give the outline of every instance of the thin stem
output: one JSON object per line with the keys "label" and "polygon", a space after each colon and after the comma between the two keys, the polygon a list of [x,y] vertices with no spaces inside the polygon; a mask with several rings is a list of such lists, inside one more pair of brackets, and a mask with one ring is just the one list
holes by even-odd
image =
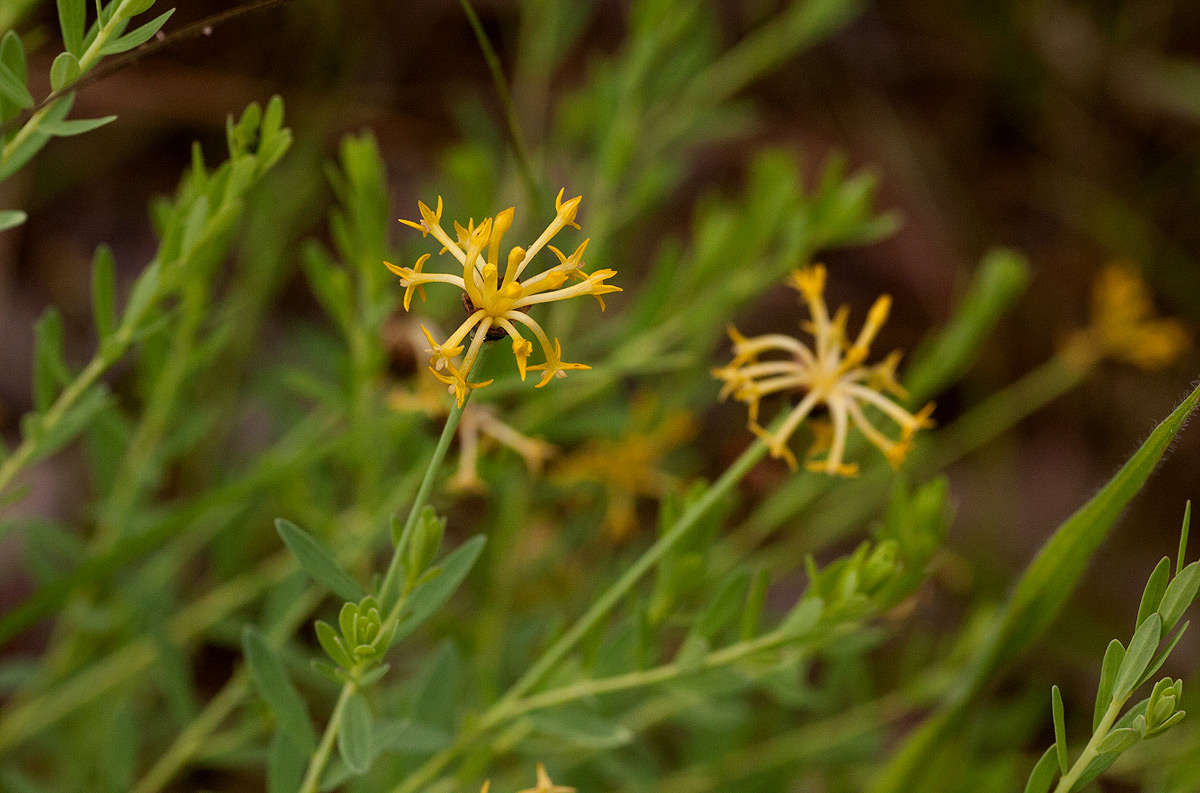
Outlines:
{"label": "thin stem", "polygon": [[300,788],[300,793],[317,793],[321,776],[329,759],[333,745],[337,735],[346,704],[356,690],[356,683],[348,682],[343,685],[333,712],[315,752],[310,762],[305,776]]}
{"label": "thin stem", "polygon": [[[387,571],[379,592],[380,603],[386,608],[392,591],[397,585],[397,578],[401,572],[404,553],[421,512],[428,500],[437,474],[446,455],[462,415],[469,401],[472,391],[468,389],[461,406],[456,403],[450,410],[443,429],[425,472],[404,525],[401,535],[397,542]],[[474,369],[472,365],[472,370],[463,374],[464,378],[469,379]]]}
{"label": "thin stem", "polygon": [[1069,793],[1079,778],[1090,765],[1097,755],[1100,746],[1108,735],[1120,712],[1127,698],[1114,700],[1106,711],[1088,743],[1079,757],[1066,774],[1060,778],[1058,785],[1054,788],[1054,793]]}
{"label": "thin stem", "polygon": [[540,186],[531,163],[529,151],[508,86],[501,62],[469,0],[460,0],[460,4],[475,35],[489,70],[494,87],[503,109],[514,153],[523,182],[532,203],[537,207],[546,203],[546,197]]}

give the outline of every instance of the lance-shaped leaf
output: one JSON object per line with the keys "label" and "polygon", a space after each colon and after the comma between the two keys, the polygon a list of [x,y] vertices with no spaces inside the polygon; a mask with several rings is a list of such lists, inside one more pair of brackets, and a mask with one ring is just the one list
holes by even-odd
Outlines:
{"label": "lance-shaped leaf", "polygon": [[310,719],[302,699],[289,678],[277,651],[270,646],[261,633],[250,625],[243,630],[243,649],[255,689],[267,702],[277,719],[278,727],[299,750],[310,753],[317,745]]}
{"label": "lance-shaped leaf", "polygon": [[281,518],[276,520],[276,528],[281,538],[305,570],[318,583],[324,586],[345,600],[356,601],[362,598],[364,594],[360,586],[341,567],[325,547],[313,536],[289,521]]}

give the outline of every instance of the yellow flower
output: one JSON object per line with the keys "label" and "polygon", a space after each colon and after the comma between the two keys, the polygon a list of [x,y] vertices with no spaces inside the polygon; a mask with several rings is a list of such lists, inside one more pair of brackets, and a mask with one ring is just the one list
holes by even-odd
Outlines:
{"label": "yellow flower", "polygon": [[543,764],[539,762],[537,765],[537,782],[535,787],[520,791],[517,793],[575,793],[576,788],[554,784],[547,773]]}
{"label": "yellow flower", "polygon": [[689,414],[681,412],[670,414],[663,419],[656,415],[654,400],[638,396],[633,403],[630,431],[618,439],[592,439],[557,466],[554,475],[567,482],[599,482],[605,489],[606,504],[605,523],[613,540],[622,541],[631,535],[636,526],[636,500],[640,496],[661,497],[676,480],[658,466],[666,454],[692,437],[696,430],[695,423]]}
{"label": "yellow flower", "polygon": [[1068,338],[1065,352],[1068,358],[1084,369],[1103,357],[1111,357],[1147,370],[1162,369],[1169,365],[1189,347],[1189,336],[1182,323],[1174,319],[1155,318],[1150,291],[1132,264],[1124,260],[1107,264],[1100,272],[1093,287],[1090,326],[1073,334]]}
{"label": "yellow flower", "polygon": [[[579,227],[574,221],[582,197],[578,196],[564,201],[562,189],[556,199],[556,216],[527,250],[517,245],[507,253],[502,277],[500,271],[500,249],[503,236],[513,223],[515,210],[511,207],[476,225],[472,218],[466,227],[454,223],[455,240],[441,227],[442,202],[439,196],[436,211],[418,201],[421,221],[399,221],[433,237],[462,265],[462,275],[423,271],[430,254],[422,255],[411,268],[384,263],[398,277],[405,288],[404,307],[409,310],[413,292],[428,283],[447,283],[463,291],[468,316],[452,334],[439,344],[427,330],[431,369],[436,377],[450,387],[461,407],[469,390],[485,386],[493,381],[472,383],[466,380],[485,340],[510,337],[519,375],[524,381],[527,370],[542,372],[538,389],[569,370],[591,368],[583,364],[563,362],[560,340],[551,338],[527,311],[537,304],[593,295],[604,305],[600,295],[621,291],[619,287],[604,282],[617,274],[610,268],[586,273],[582,257],[589,241],[585,239],[569,257],[548,243],[566,226]],[[549,247],[560,263],[523,281],[519,280],[541,249]],[[523,326],[538,341],[545,359],[541,364],[526,365],[534,347],[517,326]],[[577,283],[564,285],[573,278]]]}
{"label": "yellow flower", "polygon": [[[793,469],[798,466],[788,440],[816,407],[823,404],[829,412],[828,422],[812,422],[815,439],[809,458],[824,454],[824,459],[809,461],[808,469],[833,475],[856,475],[858,464],[843,461],[850,423],[896,467],[905,458],[917,430],[931,426],[932,402],[913,415],[883,392],[902,398],[906,394],[894,376],[900,353],[889,354],[880,364],[864,366],[871,343],[888,317],[891,300],[885,295],[877,299],[853,344],[846,333],[849,310],[844,305],[830,318],[824,299],[826,271],[821,264],[792,272],[788,283],[802,295],[812,319],[803,326],[814,338],[814,347],[786,334],[769,334],[748,339],[731,326],[734,357],[729,365],[713,370],[713,375],[724,381],[720,396],[724,399],[731,395],[748,405],[750,429],[768,443],[772,457],[784,458]],[[758,423],[759,401],[768,394],[797,391],[805,394],[776,431],[770,433]],[[864,405],[875,408],[899,428],[899,437],[893,440],[874,426],[863,410]],[[781,353],[786,357],[759,360],[760,354]]]}
{"label": "yellow flower", "polygon": [[[473,404],[466,406],[461,416],[457,431],[460,447],[459,464],[449,483],[452,489],[467,491],[482,491],[486,488],[476,469],[482,440],[489,439],[509,448],[522,457],[528,469],[535,474],[540,472],[546,460],[557,452],[556,447],[542,440],[525,435],[500,419],[492,409],[485,405]],[[436,380],[438,373],[431,370],[417,374],[413,389],[395,387],[388,396],[388,404],[392,409],[402,412],[420,412],[431,418],[444,416],[447,410]],[[387,327],[390,347],[416,350],[422,347],[421,333],[429,333],[423,326],[418,332],[415,326],[396,326]]]}

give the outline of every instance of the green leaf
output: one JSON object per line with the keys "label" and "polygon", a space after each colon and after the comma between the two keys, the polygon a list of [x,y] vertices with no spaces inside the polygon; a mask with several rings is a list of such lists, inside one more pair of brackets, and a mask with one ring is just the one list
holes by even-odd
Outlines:
{"label": "green leaf", "polygon": [[0,210],[0,231],[5,231],[23,224],[27,221],[27,213],[17,210]]}
{"label": "green leaf", "polygon": [[825,603],[821,597],[804,597],[789,613],[780,624],[778,630],[789,635],[800,635],[806,633],[816,626],[824,610]]}
{"label": "green leaf", "polygon": [[1158,653],[1148,666],[1136,685],[1135,690],[1155,675],[1161,668],[1170,654],[1178,643],[1190,623],[1185,621],[1179,627],[1174,635]]}
{"label": "green leaf", "polygon": [[1112,702],[1116,677],[1125,655],[1125,648],[1119,640],[1114,639],[1109,643],[1103,658],[1097,695],[1094,710],[1093,731],[1097,730],[1101,719]]}
{"label": "green leaf", "polygon": [[1114,699],[1120,700],[1131,695],[1153,657],[1160,642],[1163,622],[1156,612],[1139,626],[1132,638],[1123,659],[1114,684]]}
{"label": "green leaf", "polygon": [[1064,708],[1060,690],[1057,685],[1052,685],[1052,715],[1055,738],[1055,747],[1060,773],[1066,775],[1070,765],[1068,755]]}
{"label": "green leaf", "polygon": [[129,331],[137,329],[144,317],[155,301],[162,281],[162,267],[160,261],[156,259],[142,271],[135,281],[122,317],[122,327]]}
{"label": "green leaf", "polygon": [[355,664],[355,660],[347,649],[334,628],[324,621],[316,620],[315,629],[319,643],[329,657],[340,666],[346,669],[351,669]]}
{"label": "green leaf", "polygon": [[1190,498],[1185,505],[1185,511],[1182,524],[1177,556],[1176,567],[1176,575],[1180,572],[1185,564],[1190,524],[1191,503]]}
{"label": "green leaf", "polygon": [[86,0],[57,0],[57,7],[64,48],[75,57],[82,55],[83,49],[82,45],[86,18]]}
{"label": "green leaf", "polygon": [[624,745],[633,740],[635,734],[628,727],[612,721],[582,706],[566,706],[531,713],[527,716],[535,728],[549,737],[594,750],[605,750]]}
{"label": "green leaf", "polygon": [[758,635],[760,618],[765,604],[766,596],[770,581],[769,571],[765,568],[759,568],[754,574],[742,610],[740,620],[739,635],[742,642],[751,639]]}
{"label": "green leaf", "polygon": [[983,344],[1004,314],[1024,291],[1030,279],[1030,267],[1024,256],[1010,249],[998,248],[987,252],[966,293],[959,302],[951,319],[944,328],[914,352],[904,378],[911,400],[918,403],[962,376],[978,356]]}
{"label": "green leaf", "polygon": [[1101,754],[1112,753],[1120,754],[1130,748],[1140,740],[1138,733],[1133,728],[1122,728],[1112,730],[1100,744],[1098,750]]}
{"label": "green leaf", "polygon": [[316,738],[304,703],[291,681],[276,650],[269,645],[264,637],[255,627],[247,625],[243,630],[242,639],[243,650],[256,691],[267,703],[276,717],[279,729],[304,753],[310,753],[316,748]]}
{"label": "green leaf", "polygon": [[1055,778],[1058,765],[1056,761],[1056,745],[1048,748],[1041,757],[1032,770],[1025,787],[1024,793],[1048,793]]}
{"label": "green leaf", "polygon": [[306,572],[318,583],[345,600],[356,601],[365,596],[358,583],[346,573],[332,556],[316,538],[286,519],[280,518],[275,521],[276,528],[281,538]]}
{"label": "green leaf", "polygon": [[46,310],[35,326],[34,376],[33,389],[35,407],[40,412],[45,412],[55,400],[61,387],[70,381],[70,375],[64,360],[64,330],[60,313],[52,307]]}
{"label": "green leaf", "polygon": [[1158,612],[1162,619],[1164,630],[1170,630],[1177,623],[1189,606],[1193,603],[1200,588],[1200,561],[1189,564],[1177,574],[1167,587],[1158,608]]}
{"label": "green leaf", "polygon": [[1111,766],[1119,756],[1119,753],[1098,754],[1087,767],[1081,775],[1078,780],[1071,788],[1071,793],[1083,790],[1097,777]]}
{"label": "green leaf", "polygon": [[53,453],[72,440],[87,427],[98,414],[113,404],[111,394],[106,385],[101,383],[92,387],[64,414],[60,420],[48,429],[39,425],[37,432],[37,447],[32,461],[40,460]]}
{"label": "green leaf", "polygon": [[394,642],[406,637],[448,600],[472,568],[486,544],[486,536],[477,535],[459,546],[455,551],[448,555],[438,567],[440,574],[416,587],[409,597],[392,640]]}
{"label": "green leaf", "polygon": [[65,120],[52,123],[48,122],[41,125],[42,131],[53,136],[62,137],[67,137],[86,133],[117,120],[117,115],[110,115],[99,118],[82,120]]}
{"label": "green leaf", "polygon": [[100,245],[94,253],[92,268],[91,291],[93,315],[98,337],[102,342],[111,335],[116,326],[115,261],[112,251],[107,245]]}
{"label": "green leaf", "polygon": [[345,704],[338,736],[339,754],[349,769],[358,774],[363,773],[369,769],[373,752],[372,747],[372,717],[368,704],[361,693],[355,692],[349,696]]}
{"label": "green leaf", "polygon": [[693,633],[710,640],[714,639],[716,635],[735,619],[744,601],[750,580],[748,572],[744,570],[733,570],[721,583],[712,599],[691,628]]}
{"label": "green leaf", "polygon": [[22,109],[28,109],[34,105],[34,100],[25,85],[24,80],[19,78],[6,64],[0,61],[0,94]]}
{"label": "green leaf", "polygon": [[108,43],[101,48],[100,54],[104,56],[122,53],[141,45],[155,35],[174,13],[173,8],[132,31]]}
{"label": "green leaf", "polygon": [[308,761],[308,754],[299,750],[283,731],[276,731],[270,742],[267,756],[266,779],[267,793],[294,793],[300,788]]}
{"label": "green leaf", "polygon": [[63,52],[56,57],[51,66],[50,75],[51,87],[53,91],[60,91],[76,81],[80,74],[80,65],[75,55],[69,52]]}
{"label": "green leaf", "polygon": [[1135,629],[1152,613],[1157,611],[1170,579],[1171,560],[1164,556],[1155,567],[1146,584],[1141,600],[1135,624]]}

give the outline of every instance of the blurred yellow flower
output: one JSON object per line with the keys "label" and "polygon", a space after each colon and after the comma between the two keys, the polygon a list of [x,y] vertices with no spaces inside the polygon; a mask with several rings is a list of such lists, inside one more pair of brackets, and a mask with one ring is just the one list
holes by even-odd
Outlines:
{"label": "blurred yellow flower", "polygon": [[[509,448],[521,456],[529,470],[535,474],[540,472],[546,460],[556,453],[556,447],[540,439],[525,435],[500,419],[494,410],[486,405],[472,404],[466,406],[462,413],[457,431],[460,447],[458,468],[448,483],[451,488],[462,491],[483,491],[487,487],[476,471],[481,443],[489,439]],[[429,371],[417,372],[412,388],[394,387],[388,396],[388,404],[392,409],[403,412],[420,412],[431,418],[442,417],[448,413],[441,389]],[[421,333],[415,326],[388,327],[390,345],[394,347],[411,347],[414,351],[421,348]]]}
{"label": "blurred yellow flower", "polygon": [[535,787],[520,791],[517,793],[575,793],[576,788],[554,784],[550,778],[543,764],[539,762],[537,765],[537,781]]}
{"label": "blurred yellow flower", "polygon": [[1150,371],[1165,368],[1180,356],[1190,345],[1189,335],[1182,323],[1175,319],[1155,317],[1150,291],[1133,264],[1126,261],[1116,261],[1105,266],[1100,272],[1093,287],[1090,325],[1068,337],[1065,353],[1075,364],[1086,368],[1101,358],[1110,357]]}
{"label": "blurred yellow flower", "polygon": [[[814,348],[787,334],[769,334],[748,339],[731,326],[734,355],[730,365],[712,370],[724,383],[720,395],[723,400],[731,395],[748,405],[750,429],[768,443],[772,457],[784,458],[794,470],[798,463],[788,444],[790,437],[818,405],[825,404],[830,421],[813,423],[816,440],[808,456],[825,455],[823,459],[809,461],[808,469],[833,475],[856,475],[857,464],[844,462],[847,434],[851,423],[896,466],[906,457],[914,432],[931,426],[932,402],[913,415],[882,392],[902,397],[906,394],[894,375],[901,354],[896,351],[874,366],[864,366],[871,343],[888,317],[891,300],[886,295],[877,299],[855,341],[851,344],[845,332],[850,309],[842,305],[831,319],[823,297],[827,270],[820,264],[792,272],[788,284],[799,291],[810,312],[811,320],[802,327],[814,337]],[[795,391],[806,393],[775,432],[768,432],[758,422],[759,401],[768,394]],[[873,406],[901,430],[895,441],[876,428],[863,412],[863,405]],[[759,356],[766,353],[783,353],[787,357],[760,361]]]}
{"label": "blurred yellow flower", "polygon": [[[602,295],[622,290],[604,282],[617,272],[608,268],[585,273],[582,257],[589,241],[585,239],[569,257],[548,243],[566,226],[579,227],[574,221],[582,197],[577,196],[564,202],[562,189],[556,199],[556,216],[527,250],[517,245],[508,252],[502,279],[500,273],[499,255],[502,238],[514,221],[515,209],[509,208],[475,225],[472,218],[465,227],[454,222],[455,240],[441,228],[442,201],[439,196],[436,211],[419,201],[420,221],[399,220],[425,234],[431,234],[462,266],[462,275],[425,272],[423,267],[431,255],[423,254],[411,268],[384,263],[398,277],[405,288],[404,309],[409,310],[413,292],[430,283],[446,283],[461,289],[468,316],[441,344],[426,330],[431,355],[430,367],[436,377],[450,387],[461,407],[469,390],[488,385],[490,381],[472,383],[466,380],[485,340],[509,337],[519,374],[524,381],[527,370],[543,373],[536,387],[544,387],[553,377],[564,377],[567,370],[591,368],[583,364],[563,361],[560,340],[551,338],[526,311],[534,305],[588,295],[595,296],[604,308]],[[518,280],[542,248],[550,249],[560,263],[523,281]],[[516,326],[524,326],[539,343],[545,361],[534,365],[526,364],[534,346]],[[564,287],[569,278],[579,282]]]}
{"label": "blurred yellow flower", "polygon": [[676,480],[658,466],[668,453],[695,435],[696,425],[690,414],[683,412],[670,413],[664,418],[657,417],[653,398],[639,397],[634,401],[629,429],[617,439],[593,439],[565,458],[555,467],[554,476],[568,482],[598,482],[604,487],[606,500],[605,523],[613,540],[622,541],[631,535],[636,526],[636,501],[638,497],[661,497]]}

